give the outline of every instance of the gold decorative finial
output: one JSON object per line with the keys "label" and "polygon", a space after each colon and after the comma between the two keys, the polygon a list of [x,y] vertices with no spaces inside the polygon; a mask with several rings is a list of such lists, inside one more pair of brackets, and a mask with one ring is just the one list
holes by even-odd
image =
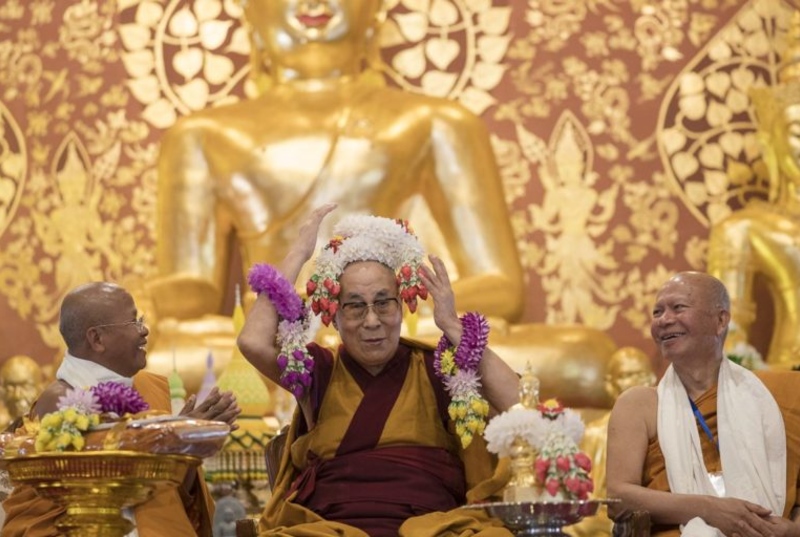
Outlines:
{"label": "gold decorative finial", "polygon": [[540,382],[538,378],[533,372],[530,362],[528,362],[520,379],[519,396],[521,406],[527,409],[536,409],[539,403]]}

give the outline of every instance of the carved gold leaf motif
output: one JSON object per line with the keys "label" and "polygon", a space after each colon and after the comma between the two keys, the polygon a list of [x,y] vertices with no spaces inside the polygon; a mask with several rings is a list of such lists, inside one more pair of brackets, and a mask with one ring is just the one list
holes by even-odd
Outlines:
{"label": "carved gold leaf motif", "polygon": [[[754,139],[755,129],[752,108],[747,92],[751,87],[767,84],[774,80],[790,12],[787,5],[771,0],[757,0],[744,6],[695,58],[690,61],[668,91],[661,112],[663,129],[657,138],[662,159],[677,192],[690,212],[704,225],[709,225],[730,213],[731,207],[741,206],[754,197],[765,197],[767,188],[767,178],[754,172],[763,169]],[[674,102],[679,112],[668,120],[667,113]],[[701,170],[701,165],[712,169]]]}
{"label": "carved gold leaf motif", "polygon": [[27,162],[24,136],[20,127],[6,106],[0,101],[0,237],[13,219],[20,201],[27,173]]}

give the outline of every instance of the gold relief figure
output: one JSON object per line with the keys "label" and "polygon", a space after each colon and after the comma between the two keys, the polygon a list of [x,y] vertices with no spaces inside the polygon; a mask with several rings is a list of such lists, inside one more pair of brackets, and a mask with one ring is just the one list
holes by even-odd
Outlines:
{"label": "gold relief figure", "polygon": [[0,409],[0,428],[6,428],[11,422],[28,414],[32,404],[43,387],[43,375],[40,366],[32,358],[22,355],[16,355],[5,360],[0,367],[0,395],[3,405]]}
{"label": "gold relief figure", "polygon": [[21,130],[8,109],[0,101],[0,236],[10,223],[16,211],[18,205],[26,175],[26,156],[24,144],[24,137]]}
{"label": "gold relief figure", "polygon": [[[608,364],[605,376],[605,389],[613,402],[626,390],[634,386],[655,386],[656,380],[650,358],[639,349],[631,347],[622,347],[614,353]],[[610,415],[610,411],[599,418],[588,423],[580,447],[592,460],[592,469],[591,473],[594,484],[593,498],[607,498],[606,477],[607,432]],[[579,524],[570,528],[570,533],[577,537],[597,537],[603,535],[611,535],[612,523],[603,511],[596,516],[588,518]]]}
{"label": "gold relief figure", "polygon": [[796,329],[800,321],[800,185],[800,75],[800,12],[793,15],[788,46],[774,87],[753,89],[750,94],[757,113],[758,133],[769,174],[770,184],[768,200],[751,202],[712,227],[710,236],[708,272],[723,281],[731,294],[731,319],[738,328],[726,344],[730,346],[742,341],[748,341],[756,314],[754,278],[763,277],[773,306],[774,320],[766,361],[768,365],[785,366],[800,362],[800,332]]}
{"label": "gold relief figure", "polygon": [[619,306],[604,308],[598,306],[593,299],[593,295],[599,296],[605,304],[616,304],[621,290],[619,283],[615,288],[605,286],[601,273],[619,266],[606,249],[595,245],[595,239],[606,230],[613,213],[618,190],[618,185],[599,193],[594,186],[598,176],[592,169],[592,149],[588,134],[573,115],[565,112],[555,129],[551,143],[552,157],[541,169],[541,179],[545,189],[545,196],[542,205],[533,207],[533,228],[548,234],[547,241],[552,253],[540,266],[551,310],[548,316],[548,322],[565,323],[583,322],[600,329],[606,329],[613,325]]}
{"label": "gold relief figure", "polygon": [[[57,188],[56,195],[52,196],[53,206],[50,210],[32,213],[36,233],[42,244],[43,251],[54,260],[53,275],[55,286],[51,309],[42,311],[39,315],[42,322],[56,319],[58,304],[70,289],[81,283],[102,280],[102,262],[113,249],[108,227],[104,225],[98,209],[101,190],[95,185],[90,172],[91,164],[86,150],[74,134],[69,134],[55,153],[53,174]],[[50,347],[61,347],[57,333],[45,332],[41,336]]]}

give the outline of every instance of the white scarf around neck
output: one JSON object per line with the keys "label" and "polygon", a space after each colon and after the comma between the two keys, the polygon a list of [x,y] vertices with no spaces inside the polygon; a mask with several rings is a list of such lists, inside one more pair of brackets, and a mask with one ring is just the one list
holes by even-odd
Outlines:
{"label": "white scarf around neck", "polygon": [[76,357],[66,352],[63,360],[56,373],[56,378],[64,381],[74,388],[87,389],[100,383],[105,382],[117,382],[132,388],[133,379],[119,374],[103,366],[92,361]]}
{"label": "white scarf around neck", "polygon": [[[786,498],[786,440],[783,420],[777,403],[762,382],[750,371],[723,357],[718,378],[717,405],[717,436],[724,477],[726,496],[747,500],[770,509],[777,516],[782,516]],[[685,494],[717,495],[709,478],[703,459],[697,424],[686,390],[671,364],[658,386],[658,439],[665,461],[670,490],[674,493]],[[722,536],[721,532],[709,526],[698,517],[683,527],[681,535],[687,537]]]}

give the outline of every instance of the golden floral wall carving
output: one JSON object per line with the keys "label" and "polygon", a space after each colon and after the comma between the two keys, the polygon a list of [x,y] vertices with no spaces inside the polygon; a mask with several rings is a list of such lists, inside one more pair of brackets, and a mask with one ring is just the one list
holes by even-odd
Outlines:
{"label": "golden floral wall carving", "polygon": [[[672,271],[704,267],[708,223],[767,191],[747,88],[773,80],[792,3],[775,0],[668,0],[663,2],[590,0],[391,0],[381,51],[389,84],[457,99],[483,117],[490,129],[529,286],[526,320],[586,323],[608,331],[620,343],[647,347],[645,331],[653,292]],[[249,39],[238,21],[240,10],[237,0],[8,0],[0,6],[0,230],[0,358],[23,352],[47,361],[59,352],[55,321],[59,302],[67,288],[85,278],[109,278],[134,287],[154,272],[155,162],[161,133],[182,114],[254,94],[256,88],[248,82]]]}

